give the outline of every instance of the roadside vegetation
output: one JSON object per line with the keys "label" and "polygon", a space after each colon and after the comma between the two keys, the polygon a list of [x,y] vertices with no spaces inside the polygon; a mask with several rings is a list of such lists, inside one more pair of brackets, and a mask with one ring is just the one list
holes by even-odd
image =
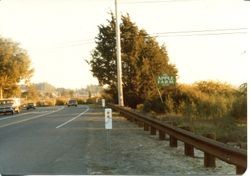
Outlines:
{"label": "roadside vegetation", "polygon": [[[131,20],[129,15],[122,16],[121,25],[121,52],[123,69],[123,84],[124,104],[143,113],[148,113],[157,118],[180,127],[187,127],[196,133],[201,134],[213,133],[218,141],[227,142],[246,142],[247,101],[247,84],[245,83],[238,87],[234,87],[226,83],[211,81],[202,81],[191,84],[176,84],[163,87],[157,84],[157,77],[163,74],[167,74],[176,78],[178,77],[178,72],[176,66],[170,63],[165,45],[160,46],[154,37],[152,37],[144,30],[139,28]],[[111,16],[107,23],[98,26],[99,33],[96,38],[96,46],[92,53],[92,57],[89,63],[93,75],[98,79],[101,86],[106,86],[102,95],[106,100],[113,103],[117,103],[117,80],[115,40],[115,19],[111,12]]]}
{"label": "roadside vegetation", "polygon": [[[225,83],[210,81],[203,81],[188,85],[180,84],[173,87],[166,87],[163,91],[163,97],[164,101],[163,105],[157,96],[155,99],[148,101],[145,103],[136,107],[141,111],[153,114],[158,118],[165,121],[171,122],[180,127],[188,126],[193,131],[199,134],[214,133],[217,140],[224,142],[246,142],[247,138],[247,84],[245,83],[239,87],[235,88]],[[157,104],[161,106],[154,106]]]}

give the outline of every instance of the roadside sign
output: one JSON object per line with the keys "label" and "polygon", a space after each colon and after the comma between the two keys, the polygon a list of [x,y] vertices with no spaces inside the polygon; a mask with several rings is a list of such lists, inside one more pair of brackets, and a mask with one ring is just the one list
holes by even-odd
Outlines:
{"label": "roadside sign", "polygon": [[158,85],[163,86],[174,85],[176,82],[176,78],[174,76],[170,76],[166,74],[162,74],[164,75],[159,76],[157,80]]}
{"label": "roadside sign", "polygon": [[108,108],[106,108],[105,111],[105,129],[112,129],[112,109]]}
{"label": "roadside sign", "polygon": [[105,99],[102,99],[102,107],[105,107]]}

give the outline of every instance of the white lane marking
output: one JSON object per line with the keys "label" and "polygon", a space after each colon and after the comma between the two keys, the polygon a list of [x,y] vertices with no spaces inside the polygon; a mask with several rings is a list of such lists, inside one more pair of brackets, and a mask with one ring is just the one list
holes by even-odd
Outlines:
{"label": "white lane marking", "polygon": [[83,112],[81,113],[69,120],[61,124],[56,127],[57,129],[62,127],[66,125],[72,121],[76,119],[81,116],[89,110],[89,108],[88,108]]}
{"label": "white lane marking", "polygon": [[9,119],[22,116],[30,114],[33,114],[35,112],[28,112],[26,113],[18,114],[16,115],[8,116],[4,118],[0,118],[0,121],[3,120]]}
{"label": "white lane marking", "polygon": [[45,114],[38,115],[31,118],[26,119],[18,121],[17,121],[10,123],[0,126],[0,128],[6,127],[12,125],[20,123],[31,120],[41,117],[49,115],[62,110],[63,109],[65,108],[63,107],[62,107],[57,110],[50,112],[49,112]]}

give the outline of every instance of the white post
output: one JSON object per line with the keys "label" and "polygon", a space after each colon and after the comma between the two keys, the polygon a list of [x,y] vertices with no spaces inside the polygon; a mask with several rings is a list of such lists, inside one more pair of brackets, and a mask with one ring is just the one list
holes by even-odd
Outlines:
{"label": "white post", "polygon": [[112,127],[112,109],[108,108],[106,108],[105,111],[105,127],[107,136],[106,140],[107,146],[107,151],[111,151],[111,147],[110,134]]}
{"label": "white post", "polygon": [[105,99],[102,99],[102,106],[104,109],[105,105]]}
{"label": "white post", "polygon": [[112,129],[112,109],[108,108],[106,108],[105,111],[105,129]]}
{"label": "white post", "polygon": [[118,11],[117,0],[115,0],[115,8],[116,24],[116,43],[117,59],[117,71],[118,87],[118,102],[119,106],[124,106],[123,97],[122,80],[122,71],[121,56],[121,52],[120,35],[120,31],[119,18]]}

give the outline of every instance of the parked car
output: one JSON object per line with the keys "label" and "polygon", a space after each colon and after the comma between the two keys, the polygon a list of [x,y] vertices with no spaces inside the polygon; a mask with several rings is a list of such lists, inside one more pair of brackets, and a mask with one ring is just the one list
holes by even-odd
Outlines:
{"label": "parked car", "polygon": [[34,103],[28,103],[26,106],[26,108],[27,110],[32,109],[36,109],[36,104]]}
{"label": "parked car", "polygon": [[77,100],[73,99],[70,99],[67,104],[69,106],[67,107],[73,106],[77,107],[78,103]]}
{"label": "parked car", "polygon": [[12,114],[21,112],[20,111],[20,99],[16,98],[11,98],[13,99],[1,99],[0,102],[0,113],[3,114],[11,113]]}

